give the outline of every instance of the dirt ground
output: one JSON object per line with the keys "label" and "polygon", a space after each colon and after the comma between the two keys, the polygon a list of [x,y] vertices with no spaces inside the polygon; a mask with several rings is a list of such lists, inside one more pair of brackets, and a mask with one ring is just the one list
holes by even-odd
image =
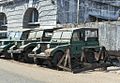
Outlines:
{"label": "dirt ground", "polygon": [[70,73],[72,72],[60,71],[54,70],[41,67],[39,67],[33,64],[27,64],[18,62],[11,60],[6,60],[0,59],[0,70],[2,70],[10,72],[23,77],[26,78],[28,78],[32,80],[36,80],[40,82],[39,83],[45,82],[46,83],[120,83],[120,68],[115,67],[111,67],[107,69],[109,70],[108,72],[98,71],[89,71],[76,74]]}

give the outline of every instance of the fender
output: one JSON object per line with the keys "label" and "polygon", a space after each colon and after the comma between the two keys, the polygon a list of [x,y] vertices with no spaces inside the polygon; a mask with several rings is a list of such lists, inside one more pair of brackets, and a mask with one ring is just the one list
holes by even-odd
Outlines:
{"label": "fender", "polygon": [[55,53],[59,51],[63,52],[64,53],[66,49],[70,47],[70,44],[65,44],[67,45],[63,45],[57,46],[54,48],[49,49],[45,50],[45,53],[50,56],[54,56]]}
{"label": "fender", "polygon": [[34,43],[33,45],[33,43],[30,43],[20,46],[20,49],[23,49],[24,52],[26,50],[29,49],[29,47],[33,47],[37,45]]}

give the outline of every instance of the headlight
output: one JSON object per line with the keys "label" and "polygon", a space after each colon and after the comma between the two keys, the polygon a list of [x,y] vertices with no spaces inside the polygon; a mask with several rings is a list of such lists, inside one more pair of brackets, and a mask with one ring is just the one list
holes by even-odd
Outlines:
{"label": "headlight", "polygon": [[39,45],[38,43],[37,48],[40,48],[40,44]]}
{"label": "headlight", "polygon": [[15,42],[15,45],[17,45],[17,42]]}
{"label": "headlight", "polygon": [[50,48],[50,44],[47,44],[47,48]]}
{"label": "headlight", "polygon": [[4,45],[4,41],[3,40],[1,44]]}
{"label": "headlight", "polygon": [[22,45],[26,44],[24,43],[26,42],[22,41]]}
{"label": "headlight", "polygon": [[45,53],[47,56],[51,56],[50,55],[53,50],[54,49],[47,49],[46,51],[45,49]]}

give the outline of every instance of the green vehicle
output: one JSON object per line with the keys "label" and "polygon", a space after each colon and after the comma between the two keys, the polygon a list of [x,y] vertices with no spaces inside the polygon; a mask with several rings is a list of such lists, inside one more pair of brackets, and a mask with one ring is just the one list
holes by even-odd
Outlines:
{"label": "green vehicle", "polygon": [[[98,37],[98,29],[94,28],[63,28],[65,29],[61,29],[54,32],[52,38],[50,42],[47,42],[47,47],[45,50],[43,45],[43,50],[40,42],[33,50],[32,54],[29,54],[29,57],[34,57],[36,65],[46,65],[50,67],[58,67],[58,66],[62,68],[69,69],[59,65],[64,63],[64,66],[71,65],[72,65],[72,69],[74,67],[76,67],[76,65],[79,65],[86,60],[87,62],[85,63],[92,63],[97,62],[98,59],[95,58],[95,54],[93,53],[99,53],[99,52],[102,47],[99,46]],[[85,57],[85,53],[88,53],[89,56]],[[63,57],[64,59],[66,55],[67,57],[64,61]],[[68,57],[67,54],[68,55],[70,56]],[[84,52],[84,56],[83,54]],[[62,58],[63,60],[61,60]],[[39,49],[40,48],[42,49]],[[68,61],[69,60],[71,61]]]}
{"label": "green vehicle", "polygon": [[9,53],[8,54],[7,50],[10,50],[8,49],[16,44],[16,41],[25,40],[26,40],[28,35],[30,31],[31,30],[28,30],[24,29],[26,30],[16,31],[8,31],[7,35],[8,33],[8,35],[6,39],[0,39],[0,45],[1,43],[0,50],[0,55],[6,58],[10,58],[11,57]]}
{"label": "green vehicle", "polygon": [[7,31],[0,31],[0,39],[3,39],[7,38]]}
{"label": "green vehicle", "polygon": [[[37,42],[51,41],[50,40],[54,29],[42,29],[40,30],[35,30],[31,33],[30,34],[28,38],[29,40],[26,40],[23,42],[27,42],[23,44],[15,49],[11,48],[10,47],[9,52],[13,55],[13,59],[25,62],[29,63],[33,62],[33,58],[28,57],[28,53],[32,53],[30,52],[37,46]],[[31,42],[30,40],[31,38],[32,40]]]}

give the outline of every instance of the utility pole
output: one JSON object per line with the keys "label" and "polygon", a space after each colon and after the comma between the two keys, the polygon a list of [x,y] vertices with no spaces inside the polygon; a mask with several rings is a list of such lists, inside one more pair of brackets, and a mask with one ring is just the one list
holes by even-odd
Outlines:
{"label": "utility pole", "polygon": [[79,16],[80,12],[80,0],[77,0],[77,24],[79,24],[79,18],[80,14]]}

